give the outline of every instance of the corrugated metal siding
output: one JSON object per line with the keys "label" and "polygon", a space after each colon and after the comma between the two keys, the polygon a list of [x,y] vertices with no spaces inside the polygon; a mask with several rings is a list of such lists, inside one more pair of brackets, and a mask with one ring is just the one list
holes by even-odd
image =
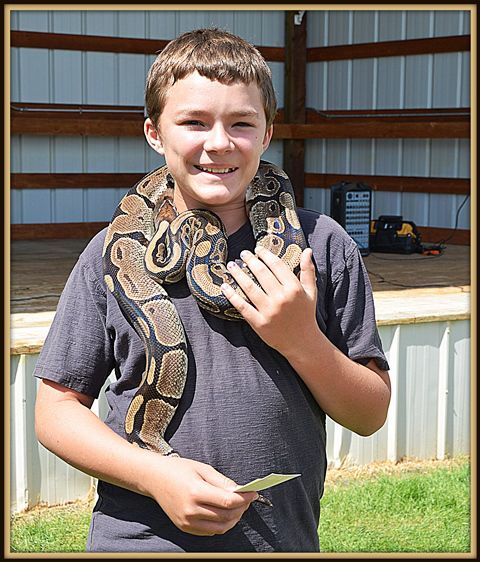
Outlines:
{"label": "corrugated metal siding", "polygon": [[[470,453],[470,383],[470,322],[466,320],[447,320],[443,321],[393,325],[380,325],[379,332],[391,369],[392,397],[388,418],[383,428],[370,437],[360,437],[327,418],[327,454],[329,466],[352,464],[362,465],[377,461],[396,461],[405,458],[431,459]],[[10,414],[11,449],[10,460],[10,489],[12,511],[17,512],[42,502],[54,504],[85,497],[91,489],[92,479],[69,466],[38,444],[35,437],[33,416],[37,382],[32,375],[38,355],[11,356],[10,395],[11,401]],[[108,406],[103,391],[93,410],[103,418],[107,415]]]}
{"label": "corrugated metal siding", "polygon": [[[11,100],[21,102],[68,103],[120,105],[143,105],[144,79],[155,56],[17,48],[13,48],[11,55],[12,72],[11,87]],[[241,35],[255,44],[270,46],[282,46],[284,42],[284,12],[272,11],[96,11],[16,11],[12,13],[11,23],[12,29],[61,33],[170,39],[185,31],[199,27],[215,25]],[[45,137],[22,135],[13,138],[11,148],[11,172],[80,172],[145,172],[163,164],[165,160],[149,148],[144,139],[91,137]],[[35,223],[97,221],[109,221],[124,191],[131,186],[124,189],[78,189],[12,190],[11,203],[11,223]],[[281,106],[284,93],[284,63],[271,62],[271,67],[275,90]],[[263,157],[281,166],[283,155],[283,143],[275,140]]]}
{"label": "corrugated metal siding", "polygon": [[[307,67],[307,106],[319,110],[350,109],[388,109],[470,107],[470,53],[446,53],[440,54],[309,63]],[[352,139],[338,140],[306,141],[306,171],[314,173],[359,174],[465,178],[470,177],[470,142],[466,139],[376,139],[372,140]],[[307,40],[310,47],[468,34],[470,29],[469,12],[448,10],[422,11],[334,11],[324,12],[308,11]],[[451,228],[455,226],[456,212],[465,196],[426,194],[401,194],[386,192],[375,192],[372,213],[374,217],[384,214],[398,214],[421,225]],[[330,209],[328,190],[306,189],[304,205],[328,214]],[[470,228],[470,205],[468,200],[458,216],[458,228]]]}

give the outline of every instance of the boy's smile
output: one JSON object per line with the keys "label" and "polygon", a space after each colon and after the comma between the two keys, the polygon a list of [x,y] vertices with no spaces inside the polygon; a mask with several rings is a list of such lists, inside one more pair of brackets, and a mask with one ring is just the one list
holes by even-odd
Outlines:
{"label": "boy's smile", "polygon": [[265,113],[259,88],[255,83],[246,84],[237,82],[228,85],[213,81],[195,72],[176,82],[168,91],[164,108],[160,116],[156,131],[149,118],[145,124],[145,132],[148,142],[156,151],[165,156],[166,163],[175,180],[175,201],[178,211],[194,208],[208,208],[219,214],[230,232],[242,225],[246,219],[244,200],[246,187],[257,171],[261,155],[268,146],[272,135],[273,127],[267,130]]}

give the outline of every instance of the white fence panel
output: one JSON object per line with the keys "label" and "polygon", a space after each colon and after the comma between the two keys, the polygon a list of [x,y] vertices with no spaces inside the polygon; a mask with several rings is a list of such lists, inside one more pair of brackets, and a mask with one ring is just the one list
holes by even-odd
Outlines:
{"label": "white fence panel", "polygon": [[[403,458],[438,459],[470,452],[470,321],[466,319],[394,324],[388,322],[381,316],[379,331],[391,370],[392,398],[387,421],[381,429],[370,437],[358,436],[327,418],[327,457],[330,468],[351,464],[362,465],[378,461],[397,461]],[[86,497],[91,490],[94,480],[63,462],[38,443],[34,431],[34,407],[37,383],[32,374],[38,355],[12,355],[10,381],[10,490],[12,511],[17,512],[41,503],[53,505]],[[108,413],[108,405],[102,392],[100,399],[94,403],[94,410],[102,419]]]}

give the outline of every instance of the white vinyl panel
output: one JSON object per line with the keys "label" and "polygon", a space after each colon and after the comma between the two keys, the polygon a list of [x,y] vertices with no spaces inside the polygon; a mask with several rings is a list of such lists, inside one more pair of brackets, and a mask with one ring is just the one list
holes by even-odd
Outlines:
{"label": "white vinyl panel", "polygon": [[328,25],[328,12],[321,10],[309,10],[307,13],[307,48],[326,46],[327,34],[325,30]]}
{"label": "white vinyl panel", "polygon": [[306,108],[325,109],[327,105],[327,89],[328,79],[327,75],[328,67],[328,62],[313,62],[307,64],[306,71]]}
{"label": "white vinyl panel", "polygon": [[470,64],[471,62],[470,57],[470,53],[466,52],[461,53],[461,75],[460,98],[459,103],[460,107],[471,107],[471,86],[470,77],[471,73]]}
{"label": "white vinyl panel", "polygon": [[405,62],[405,108],[423,108],[428,107],[429,98],[428,83],[427,77],[429,76],[430,68],[429,55],[419,55],[417,56],[407,56]]}
{"label": "white vinyl panel", "polygon": [[272,74],[272,81],[277,101],[278,108],[284,107],[284,79],[285,75],[284,70],[284,63],[278,62],[268,62],[268,65],[271,70]]}
{"label": "white vinyl panel", "polygon": [[349,25],[350,15],[349,11],[330,11],[328,19],[328,45],[341,45],[350,43],[350,32]]}
{"label": "white vinyl panel", "polygon": [[429,194],[404,193],[402,197],[402,206],[401,213],[405,220],[413,221],[418,226],[427,226],[430,224],[429,217]]}
{"label": "white vinyl panel", "polygon": [[118,25],[118,13],[113,10],[108,11],[92,10],[85,10],[85,34],[90,35],[113,36],[117,35]]}
{"label": "white vinyl panel", "polygon": [[85,56],[86,62],[86,98],[85,103],[90,104],[100,104],[115,105],[117,102],[117,82],[118,78],[117,69],[117,54],[88,52]]}
{"label": "white vinyl panel", "polygon": [[452,426],[451,431],[451,448],[449,452],[452,456],[470,452],[471,422],[471,378],[477,375],[471,370],[470,355],[471,342],[470,337],[470,323],[466,321],[451,322],[451,336],[452,346],[451,355],[453,355],[453,372],[451,388],[449,419]]}
{"label": "white vinyl panel", "polygon": [[351,174],[372,174],[372,141],[369,139],[351,139]]}
{"label": "white vinyl panel", "polygon": [[373,59],[360,59],[352,61],[352,109],[360,109],[371,108],[373,104],[374,94],[374,65],[375,63]]}
{"label": "white vinyl panel", "polygon": [[326,146],[326,168],[325,172],[335,174],[348,173],[349,164],[348,159],[348,148],[347,150],[348,140],[342,139],[327,139]]}
{"label": "white vinyl panel", "polygon": [[56,50],[52,52],[53,68],[53,88],[52,103],[82,104],[82,56],[81,52],[71,51]]}
{"label": "white vinyl panel", "polygon": [[439,349],[444,323],[428,323],[426,324],[410,324],[402,328],[402,342],[405,347],[406,359],[405,383],[406,405],[405,409],[406,429],[406,451],[407,457],[422,458],[436,458],[437,422]]}
{"label": "white vinyl panel", "polygon": [[402,23],[403,15],[401,11],[389,10],[379,11],[379,30],[378,41],[386,41],[402,39]]}
{"label": "white vinyl panel", "polygon": [[469,178],[471,174],[470,173],[470,152],[471,148],[469,139],[459,139],[458,144],[458,166],[457,177],[464,178]]}
{"label": "white vinyl panel", "polygon": [[375,33],[375,11],[364,10],[353,11],[353,43],[367,43],[373,41]]}
{"label": "white vinyl panel", "polygon": [[304,208],[314,210],[326,214],[330,213],[330,189],[310,188],[305,188],[304,193]]}
{"label": "white vinyl panel", "polygon": [[57,136],[52,138],[53,153],[52,171],[58,173],[81,173],[83,169],[83,142],[81,137],[73,136]]}
{"label": "white vinyl panel", "polygon": [[262,45],[262,39],[263,25],[262,20],[258,15],[258,11],[242,10],[238,10],[233,13],[234,22],[233,23],[233,29],[234,33],[240,36],[254,45]]}
{"label": "white vinyl panel", "polygon": [[401,107],[402,93],[402,57],[386,57],[378,60],[377,81],[377,89],[376,96],[378,109],[395,109]]}
{"label": "white vinyl panel", "polygon": [[400,175],[425,177],[429,175],[429,141],[422,139],[404,139],[403,144],[402,171]]}
{"label": "white vinyl panel", "polygon": [[281,141],[275,140],[270,143],[269,147],[262,156],[262,160],[263,159],[277,165],[277,166],[282,167],[283,163],[283,142]]}
{"label": "white vinyl panel", "polygon": [[[471,215],[471,197],[467,197],[466,195],[454,195],[455,200],[454,207],[456,216],[458,211],[458,222],[457,227],[460,229],[471,229],[471,223],[470,219]],[[453,226],[456,220],[454,217]],[[474,219],[476,221],[476,214]]]}
{"label": "white vinyl panel", "polygon": [[159,39],[170,40],[177,36],[177,19],[179,12],[168,10],[152,10],[147,12],[146,13],[146,28],[147,38],[154,39]]}
{"label": "white vinyl panel", "polygon": [[133,173],[146,171],[145,164],[145,149],[146,145],[152,153],[154,151],[148,146],[144,136],[140,137],[123,137],[119,139],[118,149],[119,161],[119,167],[118,171],[122,173]]}
{"label": "white vinyl panel", "polygon": [[19,135],[12,135],[10,142],[10,173],[18,173],[22,171],[22,155],[21,140],[23,138]]}
{"label": "white vinyl panel", "polygon": [[20,149],[21,169],[17,172],[32,173],[41,173],[50,172],[50,143],[48,137],[40,136],[34,136],[22,135],[20,138]]}
{"label": "white vinyl panel", "polygon": [[11,102],[19,101],[21,96],[21,88],[20,71],[19,73],[20,65],[20,59],[19,61],[20,52],[18,48],[12,47],[10,51],[10,98]]}
{"label": "white vinyl panel", "polygon": [[81,189],[69,189],[57,188],[55,191],[55,197],[53,205],[54,213],[54,222],[64,223],[77,222],[81,222],[85,220],[83,194]]}
{"label": "white vinyl panel", "polygon": [[376,191],[372,193],[372,218],[377,218],[382,215],[402,215],[402,205],[401,207],[402,197],[401,193],[389,192]]}
{"label": "white vinyl panel", "polygon": [[49,16],[52,13],[44,10],[18,10],[18,29],[24,31],[32,31],[45,32],[49,31]]}
{"label": "white vinyl panel", "polygon": [[23,219],[22,190],[12,189],[10,192],[10,222],[14,224],[22,223]]}
{"label": "white vinyl panel", "polygon": [[470,34],[470,21],[472,12],[465,11],[464,13],[463,11],[463,26],[462,33],[469,34]]}
{"label": "white vinyl panel", "polygon": [[177,30],[178,34],[193,30],[199,28],[208,28],[215,25],[215,13],[207,10],[199,10],[197,11],[179,11],[177,21]]}
{"label": "white vinyl panel", "polygon": [[328,63],[328,73],[329,79],[328,81],[327,108],[331,110],[348,108],[349,98],[349,61],[345,61],[332,61]]}
{"label": "white vinyl panel", "polygon": [[127,37],[146,38],[146,11],[118,11],[118,33],[120,37]]}
{"label": "white vinyl panel", "polygon": [[118,204],[118,198],[116,188],[92,188],[84,190],[85,212],[85,219],[87,222],[94,221],[110,221]]}
{"label": "white vinyl panel", "polygon": [[79,11],[55,10],[52,12],[53,32],[57,33],[78,34],[82,33],[82,12]]}
{"label": "white vinyl panel", "polygon": [[17,10],[12,10],[10,13],[10,29],[13,30],[19,30],[19,15],[21,13]]}
{"label": "white vinyl panel", "polygon": [[400,140],[396,139],[378,139],[376,143],[374,170],[374,175],[399,175],[399,158]]}
{"label": "white vinyl panel", "polygon": [[412,10],[406,12],[406,16],[407,20],[406,24],[407,30],[407,39],[424,38],[431,36],[432,13],[428,11]]}
{"label": "white vinyl panel", "polygon": [[48,223],[52,222],[52,211],[51,207],[52,189],[22,189],[22,200],[23,206],[22,221],[25,224],[40,223]]}
{"label": "white vinyl panel", "polygon": [[456,177],[456,158],[455,141],[451,139],[431,139],[430,166],[430,171],[429,175],[433,177]]}
{"label": "white vinyl panel", "polygon": [[48,103],[50,100],[50,75],[49,52],[45,49],[20,48],[18,56],[19,72],[18,78],[20,82],[20,98],[15,101],[26,102]]}
{"label": "white vinyl panel", "polygon": [[116,138],[108,137],[87,137],[85,144],[85,169],[84,171],[89,173],[94,172],[105,173],[117,171],[118,153],[118,144]]}
{"label": "white vinyl panel", "polygon": [[442,53],[433,55],[433,97],[432,101],[433,107],[455,107],[457,104],[457,92],[458,88],[457,81],[458,57],[457,53]]}
{"label": "white vinyl panel", "polygon": [[119,82],[118,103],[121,105],[144,105],[144,92],[146,76],[145,75],[145,56],[140,54],[118,54]]}
{"label": "white vinyl panel", "polygon": [[451,10],[437,10],[433,12],[434,14],[434,36],[446,36],[457,35],[461,33],[460,29],[462,25],[463,13],[464,12]]}
{"label": "white vinyl panel", "polygon": [[285,43],[285,13],[282,11],[270,11],[268,10],[260,12],[262,23],[262,45],[268,46],[283,47]]}
{"label": "white vinyl panel", "polygon": [[234,24],[234,16],[232,11],[225,11],[218,10],[214,11],[209,11],[208,14],[209,20],[208,26],[211,27],[218,27],[218,28],[226,31],[233,32]]}
{"label": "white vinyl panel", "polygon": [[429,221],[428,226],[434,227],[453,228],[455,223],[455,216],[457,207],[456,202],[456,196],[452,195],[438,194],[430,194],[429,199]]}
{"label": "white vinyl panel", "polygon": [[305,146],[305,171],[311,173],[324,173],[326,169],[325,161],[326,149],[326,139],[307,139]]}

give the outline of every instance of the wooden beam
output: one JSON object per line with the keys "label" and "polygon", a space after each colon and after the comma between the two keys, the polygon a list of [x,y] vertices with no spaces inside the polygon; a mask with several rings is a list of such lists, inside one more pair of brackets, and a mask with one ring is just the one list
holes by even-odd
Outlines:
{"label": "wooden beam", "polygon": [[471,231],[466,229],[458,229],[456,230],[448,228],[417,226],[420,233],[422,242],[429,243],[438,243],[446,241],[446,244],[459,245],[464,245],[468,246],[471,245]]}
{"label": "wooden beam", "polygon": [[453,52],[461,52],[470,50],[470,35],[460,35],[454,36],[390,41],[353,44],[323,47],[316,47],[307,49],[307,62],[320,62],[336,60],[349,60],[353,59],[416,55]]}
{"label": "wooden beam", "polygon": [[327,188],[341,181],[352,182],[361,182],[365,183],[375,191],[426,193],[455,194],[464,195],[470,193],[470,179],[458,178],[453,178],[393,176],[388,176],[357,174],[333,174],[305,173],[305,186],[311,188]]}
{"label": "wooden beam", "polygon": [[470,128],[469,123],[462,120],[447,122],[438,122],[433,119],[429,122],[406,122],[402,120],[394,120],[388,121],[376,119],[363,120],[359,119],[346,119],[314,124],[280,124],[274,126],[274,139],[310,139],[333,138],[362,138],[366,139],[377,138],[470,138]]}
{"label": "wooden beam", "polygon": [[[11,31],[11,46],[16,47],[83,51],[136,54],[158,54],[171,40],[151,39],[89,35],[54,33],[24,31]],[[285,59],[284,49],[280,47],[258,46],[257,48],[267,61],[281,62]]]}
{"label": "wooden beam", "polygon": [[[299,110],[302,101],[297,100],[291,109],[280,111],[274,127],[274,139],[299,140],[314,138],[470,138],[470,112],[468,108],[456,108],[401,110],[366,110],[322,111],[309,110],[306,112],[307,122],[292,123],[289,118],[300,121],[303,117],[303,112]],[[11,106],[11,133],[16,134],[122,136],[143,136],[144,109],[140,106],[102,106],[55,104],[36,104],[14,103]],[[299,84],[297,93],[290,95],[301,96],[301,82],[296,83]]]}
{"label": "wooden beam", "polygon": [[10,187],[13,189],[53,189],[66,188],[70,189],[97,188],[130,188],[143,177],[144,173],[139,172],[137,173],[17,173],[11,174],[11,180]]}
{"label": "wooden beam", "polygon": [[[11,240],[65,239],[87,239],[91,238],[101,230],[107,226],[109,222],[85,222],[81,223],[62,223],[28,224],[15,224],[11,225]],[[455,229],[418,226],[423,242],[435,243],[448,239],[447,244],[470,245],[470,230],[462,229],[453,230]]]}
{"label": "wooden beam", "polygon": [[[304,186],[311,188],[328,188],[332,185],[341,181],[354,182],[364,182],[376,191],[453,194],[464,195],[470,193],[470,179],[466,178],[424,177],[368,175],[362,174],[336,174],[304,173]],[[17,173],[11,174],[10,189],[52,189],[67,188],[71,189],[96,188],[121,188],[126,189],[132,186],[143,177],[144,171],[135,173]]]}
{"label": "wooden beam", "polygon": [[92,237],[109,224],[107,222],[79,222],[75,223],[53,223],[31,224],[11,224],[11,240],[26,240],[49,239],[61,239],[68,238],[70,239],[83,238],[87,239]]}
{"label": "wooden beam", "polygon": [[[297,124],[304,124],[306,119],[305,101],[306,95],[306,11],[302,15],[299,22],[298,12],[288,11],[285,14],[285,99],[283,117],[288,123]],[[298,138],[294,139],[286,137],[283,143],[283,167],[290,179],[294,189],[297,205],[303,206],[304,196],[304,174],[305,144],[303,139]],[[274,126],[274,138],[283,138],[278,136],[278,132]]]}

